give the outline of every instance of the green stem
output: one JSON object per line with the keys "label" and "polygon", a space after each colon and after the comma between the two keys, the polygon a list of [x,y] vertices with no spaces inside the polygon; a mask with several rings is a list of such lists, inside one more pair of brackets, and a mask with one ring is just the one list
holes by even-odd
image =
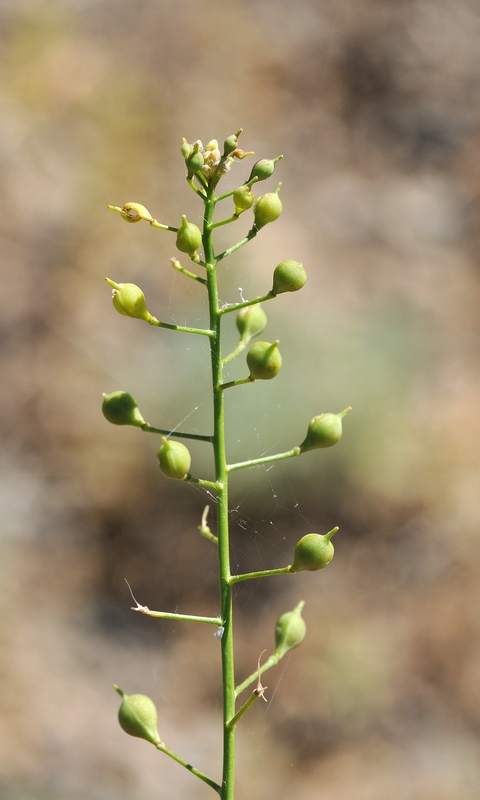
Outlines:
{"label": "green stem", "polygon": [[172,330],[206,336],[211,337],[213,336],[213,332],[214,331],[210,330],[188,327],[171,324],[160,321],[153,316],[149,321],[152,326],[157,327],[166,328]]}
{"label": "green stem", "polygon": [[240,718],[257,699],[261,696],[259,692],[254,691],[250,697],[234,716],[228,723],[228,727],[233,728],[236,724]]}
{"label": "green stem", "polygon": [[222,380],[221,345],[221,317],[219,310],[217,276],[211,226],[215,205],[215,195],[213,182],[207,192],[208,197],[205,207],[203,238],[205,261],[210,268],[207,272],[207,286],[209,302],[210,324],[213,334],[210,340],[211,365],[213,392],[214,446],[215,471],[217,486],[217,526],[221,615],[224,631],[221,640],[223,705],[223,762],[221,800],[234,800],[235,729],[227,726],[235,714],[233,629],[232,622],[232,587],[230,583],[230,559],[228,501],[228,478],[225,447],[225,414],[224,393],[220,388]]}
{"label": "green stem", "polygon": [[248,233],[246,237],[242,240],[236,244],[224,251],[215,258],[217,262],[222,260],[246,244],[250,241],[257,235],[258,231],[257,227],[253,227]]}
{"label": "green stem", "polygon": [[146,423],[140,427],[143,431],[152,433],[159,434],[166,436],[174,436],[180,438],[203,441],[208,442],[213,442],[213,436],[196,434],[188,433],[181,432],[176,430],[160,429],[152,426]]}
{"label": "green stem", "polygon": [[235,221],[239,219],[239,215],[234,214],[231,217],[215,223],[211,223],[210,230],[212,230],[216,228],[230,223]]}
{"label": "green stem", "polygon": [[166,747],[163,743],[160,743],[155,746],[158,750],[164,753],[178,763],[183,766],[193,774],[216,791],[222,797],[222,788],[214,781],[186,761],[173,751]]}
{"label": "green stem", "polygon": [[271,299],[277,297],[271,291],[264,296],[255,298],[251,300],[244,301],[240,303],[233,304],[229,304],[225,306],[218,312],[222,315],[233,311],[239,310],[245,307],[264,302]]}
{"label": "green stem", "polygon": [[227,470],[229,473],[236,470],[274,462],[301,455],[300,447],[296,446],[292,450],[270,456],[263,457],[233,464],[227,466]]}
{"label": "green stem", "polygon": [[231,576],[230,581],[233,584],[252,579],[257,578],[269,577],[270,576],[286,574],[290,574],[290,566],[286,566],[288,567],[260,571]]}
{"label": "green stem", "polygon": [[131,608],[133,610],[150,617],[156,618],[185,621],[196,622],[208,624],[212,624],[218,626],[222,625],[222,620],[218,617],[209,617],[194,615],[187,615],[175,613],[156,611],[151,610],[145,606],[139,606]]}
{"label": "green stem", "polygon": [[203,284],[206,285],[206,280],[203,278],[195,274],[184,268],[176,258],[172,257],[171,261],[173,268],[190,278]]}
{"label": "green stem", "polygon": [[267,660],[260,668],[260,670],[257,669],[247,678],[235,689],[235,698],[240,694],[257,679],[262,674],[274,666],[276,666],[280,660],[280,656],[274,653]]}
{"label": "green stem", "polygon": [[227,389],[232,387],[254,382],[256,379],[249,376],[247,378],[230,381],[219,385],[218,388],[219,391],[223,391]]}

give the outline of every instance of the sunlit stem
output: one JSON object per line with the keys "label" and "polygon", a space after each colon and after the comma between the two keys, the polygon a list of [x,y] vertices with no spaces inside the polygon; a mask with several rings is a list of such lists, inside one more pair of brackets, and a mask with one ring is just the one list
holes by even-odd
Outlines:
{"label": "sunlit stem", "polygon": [[288,574],[290,573],[290,566],[286,566],[288,567],[260,571],[231,576],[230,581],[233,584],[248,580],[257,578],[270,577],[270,576]]}
{"label": "sunlit stem", "polygon": [[168,748],[162,743],[158,743],[155,748],[164,753],[174,760],[216,791],[220,796],[222,792],[221,786],[207,776],[199,770],[195,768],[173,751]]}
{"label": "sunlit stem", "polygon": [[229,218],[212,224],[210,228],[212,230],[219,227],[230,223],[235,221],[239,219],[239,215],[234,214]]}
{"label": "sunlit stem", "polygon": [[250,306],[267,301],[276,297],[271,291],[265,295],[249,300],[234,304],[229,304],[225,306],[221,309],[219,313],[223,315],[228,313],[234,311]]}
{"label": "sunlit stem", "polygon": [[240,694],[257,679],[259,675],[264,674],[263,673],[279,663],[281,657],[274,653],[267,660],[261,667],[254,672],[239,685],[235,688],[235,698]]}
{"label": "sunlit stem", "polygon": [[201,283],[205,285],[206,281],[205,279],[188,270],[184,268],[176,258],[172,257],[171,261],[173,268],[190,278]]}
{"label": "sunlit stem", "polygon": [[232,387],[254,382],[256,379],[249,376],[247,378],[230,381],[222,384],[217,388],[221,391],[225,390]]}
{"label": "sunlit stem", "polygon": [[258,231],[257,227],[253,227],[249,232],[246,237],[236,244],[224,251],[215,258],[217,262],[222,260],[246,244],[250,241],[257,235]]}
{"label": "sunlit stem", "polygon": [[233,464],[227,466],[227,471],[230,472],[240,469],[261,465],[266,463],[270,463],[301,455],[300,447],[296,446],[292,450],[270,456],[263,457]]}
{"label": "sunlit stem", "polygon": [[212,337],[213,333],[211,330],[176,325],[167,323],[160,321],[154,317],[149,321],[151,325],[155,327],[159,327],[182,332],[205,336]]}
{"label": "sunlit stem", "polygon": [[174,436],[180,438],[202,441],[209,442],[213,442],[213,437],[208,435],[195,434],[191,433],[186,433],[175,430],[162,429],[154,427],[146,423],[140,427],[143,431],[167,436]]}
{"label": "sunlit stem", "polygon": [[243,706],[239,710],[234,716],[227,724],[228,728],[233,728],[241,717],[255,701],[259,699],[260,693],[255,690]]}

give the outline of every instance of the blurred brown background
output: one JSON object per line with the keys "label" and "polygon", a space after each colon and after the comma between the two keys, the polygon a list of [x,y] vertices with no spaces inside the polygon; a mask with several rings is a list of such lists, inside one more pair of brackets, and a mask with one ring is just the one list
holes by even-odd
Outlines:
{"label": "blurred brown background", "polygon": [[[202,800],[212,791],[143,742],[127,738],[116,723],[118,700],[110,684],[152,696],[159,709],[159,732],[171,748],[218,778],[220,763],[219,650],[209,627],[163,623],[132,614],[125,576],[139,600],[153,608],[211,615],[217,608],[215,552],[196,530],[206,498],[200,492],[162,477],[155,460],[158,438],[107,424],[100,413],[101,391],[130,390],[151,424],[177,426],[204,433],[210,426],[206,344],[195,337],[156,330],[114,313],[103,277],[140,283],[154,315],[181,324],[203,324],[206,312],[202,288],[172,271],[173,237],[144,225],[130,226],[106,209],[107,203],[142,202],[161,221],[177,225],[183,212],[198,223],[202,211],[185,182],[179,140],[222,139],[243,126],[242,146],[261,158],[285,154],[274,177],[282,181],[283,217],[222,266],[222,301],[267,292],[274,266],[286,257],[303,261],[310,280],[303,291],[268,304],[268,338],[280,337],[285,368],[271,385],[238,388],[229,397],[229,453],[232,461],[289,448],[301,440],[312,415],[353,405],[342,442],[334,449],[232,476],[232,529],[235,566],[243,570],[284,566],[301,534],[340,525],[334,563],[324,572],[239,586],[236,599],[238,679],[254,669],[260,650],[271,648],[275,618],[304,598],[308,635],[304,645],[265,679],[270,705],[256,704],[239,728],[238,798],[325,800],[475,800],[480,796],[479,333],[478,185],[480,176],[480,3],[476,0],[258,0],[197,2],[90,0],[0,2],[0,138],[2,281],[1,547],[0,566],[0,798],[16,800]],[[192,447],[196,475],[211,472],[208,447]],[[218,232],[220,243],[232,243],[249,227],[243,220]],[[244,181],[252,163],[242,162],[226,186]],[[231,364],[231,377],[245,374],[242,359]]]}

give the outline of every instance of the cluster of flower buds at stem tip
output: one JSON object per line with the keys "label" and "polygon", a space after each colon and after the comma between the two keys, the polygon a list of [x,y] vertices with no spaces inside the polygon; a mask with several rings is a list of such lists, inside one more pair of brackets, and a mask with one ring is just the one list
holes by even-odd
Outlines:
{"label": "cluster of flower buds at stem tip", "polygon": [[112,288],[112,299],[115,309],[122,315],[143,320],[150,323],[156,319],[147,311],[145,296],[141,289],[137,285],[130,283],[117,283],[106,277],[106,281]]}
{"label": "cluster of flower buds at stem tip", "polygon": [[311,533],[304,536],[297,542],[294,552],[294,559],[289,571],[293,573],[301,571],[316,571],[327,566],[333,558],[334,554],[334,549],[331,539],[338,531],[338,527],[336,527],[324,535],[315,533]]}
{"label": "cluster of flower buds at stem tip", "polygon": [[126,695],[118,686],[114,685],[114,689],[118,692],[122,699],[118,715],[120,725],[125,732],[130,735],[136,737],[141,738],[155,745],[163,745],[157,729],[158,721],[158,717],[156,708],[152,700],[148,697],[142,694]]}
{"label": "cluster of flower buds at stem tip", "polygon": [[277,621],[275,629],[275,655],[281,658],[290,650],[299,646],[304,640],[306,633],[306,625],[301,614],[305,602],[301,600],[292,611],[284,613]]}
{"label": "cluster of flower buds at stem tip", "polygon": [[250,372],[249,376],[251,380],[266,380],[273,379],[278,373],[282,365],[282,358],[278,348],[279,340],[272,343],[264,342],[257,342],[252,345],[247,355],[247,362]]}
{"label": "cluster of flower buds at stem tip", "polygon": [[349,407],[338,413],[325,413],[314,417],[311,421],[308,428],[306,437],[300,446],[301,453],[303,453],[313,449],[330,447],[337,443],[341,438],[342,434],[342,418],[353,409]]}
{"label": "cluster of flower buds at stem tip", "polygon": [[109,394],[103,394],[102,412],[106,419],[111,423],[117,425],[131,425],[139,427],[143,427],[146,423],[140,412],[136,402],[130,394],[124,391],[116,391]]}
{"label": "cluster of flower buds at stem tip", "polygon": [[163,442],[157,454],[160,468],[165,475],[170,478],[180,480],[184,480],[188,477],[191,463],[191,456],[187,447],[180,442],[163,438]]}

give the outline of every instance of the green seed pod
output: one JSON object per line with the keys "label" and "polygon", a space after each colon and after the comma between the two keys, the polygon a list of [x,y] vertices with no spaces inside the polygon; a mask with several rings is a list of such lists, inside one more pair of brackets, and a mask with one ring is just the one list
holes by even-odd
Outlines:
{"label": "green seed pod", "polygon": [[334,549],[331,539],[338,531],[338,527],[336,527],[324,535],[313,533],[307,534],[298,541],[294,551],[294,558],[293,563],[290,568],[290,572],[294,573],[300,571],[315,571],[323,568],[327,566],[333,558],[334,554]]}
{"label": "green seed pod", "polygon": [[251,208],[255,201],[255,197],[250,187],[246,183],[236,189],[233,194],[233,200],[235,208],[235,215],[238,216],[245,211]]}
{"label": "green seed pod", "polygon": [[274,221],[279,217],[282,211],[282,203],[277,192],[272,192],[260,196],[256,202],[254,208],[254,224],[257,229],[261,228],[265,225]]}
{"label": "green seed pod", "polygon": [[192,151],[186,159],[185,159],[188,172],[188,177],[192,177],[194,175],[202,169],[204,165],[204,156],[201,149],[201,144],[198,140],[194,145]]}
{"label": "green seed pod", "polygon": [[272,343],[262,342],[257,342],[252,345],[247,355],[247,364],[249,368],[251,380],[257,379],[266,380],[273,379],[278,373],[282,365],[282,358],[278,348],[279,340]]}
{"label": "green seed pod", "polygon": [[272,160],[268,159],[262,159],[258,161],[253,165],[250,176],[247,183],[251,181],[255,177],[260,181],[268,179],[273,173],[275,168],[275,164],[284,157],[281,155],[276,158]]}
{"label": "green seed pod", "polygon": [[128,222],[135,223],[144,220],[151,222],[153,219],[148,210],[142,205],[137,203],[129,202],[124,205],[121,210],[122,217]]}
{"label": "green seed pod", "polygon": [[102,412],[105,417],[110,423],[118,425],[131,425],[141,427],[146,424],[133,397],[129,393],[122,391],[116,391],[109,394],[103,394]]}
{"label": "green seed pod", "polygon": [[197,248],[201,245],[202,239],[202,235],[200,229],[192,223],[188,223],[185,215],[183,215],[181,225],[177,233],[176,241],[176,245],[179,250],[192,256],[196,253]]}
{"label": "green seed pod", "polygon": [[273,285],[271,293],[275,296],[281,293],[297,291],[303,287],[307,279],[307,276],[302,264],[292,260],[287,260],[282,262],[275,268],[273,276]]}
{"label": "green seed pod", "polygon": [[302,453],[315,448],[323,448],[332,446],[338,442],[342,435],[342,420],[345,415],[351,411],[351,407],[349,407],[338,414],[332,413],[325,413],[314,417],[311,421],[308,428],[306,437],[300,447]]}
{"label": "green seed pod", "polygon": [[267,322],[267,317],[264,311],[258,303],[254,305],[245,307],[240,310],[237,315],[236,322],[237,328],[243,341],[250,341],[250,339],[260,334],[265,329]]}
{"label": "green seed pod", "polygon": [[237,147],[238,142],[238,138],[243,131],[243,129],[239,129],[236,134],[230,136],[225,140],[224,145],[223,156],[224,158],[232,154]]}
{"label": "green seed pod", "polygon": [[277,621],[275,631],[275,655],[281,658],[290,650],[299,646],[304,640],[306,633],[306,625],[301,615],[302,610],[305,604],[305,601],[300,601],[292,611],[284,613]]}
{"label": "green seed pod", "polygon": [[112,288],[112,298],[114,307],[120,314],[149,322],[154,319],[147,309],[144,293],[137,285],[130,283],[117,283],[106,277],[107,282]]}
{"label": "green seed pod", "polygon": [[178,441],[163,438],[163,443],[157,454],[159,461],[159,465],[162,471],[167,477],[180,480],[184,480],[188,477],[191,463],[191,456],[187,447]]}
{"label": "green seed pod", "polygon": [[157,729],[158,717],[156,708],[152,700],[148,697],[142,694],[126,695],[118,686],[114,685],[114,688],[122,698],[122,702],[119,710],[118,717],[120,725],[127,734],[143,739],[155,745],[164,744],[161,740]]}

